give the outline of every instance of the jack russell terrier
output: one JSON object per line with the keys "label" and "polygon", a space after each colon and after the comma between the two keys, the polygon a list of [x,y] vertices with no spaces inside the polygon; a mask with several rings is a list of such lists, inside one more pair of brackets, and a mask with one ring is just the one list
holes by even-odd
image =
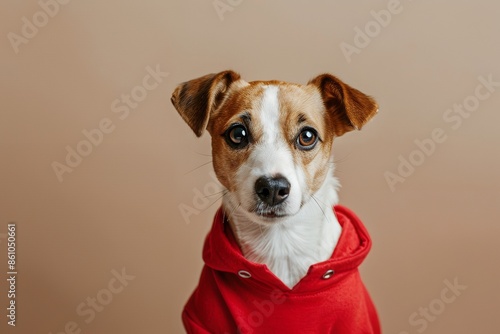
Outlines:
{"label": "jack russell terrier", "polygon": [[338,181],[333,175],[334,166],[331,156],[333,140],[351,130],[359,129],[378,112],[377,104],[373,99],[329,74],[318,75],[306,85],[275,81],[245,81],[234,71],[214,73],[180,84],[173,93],[171,100],[177,111],[199,138],[207,128],[212,140],[213,166],[218,179],[225,188],[221,207],[216,214],[212,228],[206,239],[203,252],[204,266],[198,286],[185,306],[182,317],[187,333],[322,333],[349,334],[380,333],[379,320],[373,303],[360,278],[358,268],[371,247],[371,239],[359,218],[347,208],[338,205]]}

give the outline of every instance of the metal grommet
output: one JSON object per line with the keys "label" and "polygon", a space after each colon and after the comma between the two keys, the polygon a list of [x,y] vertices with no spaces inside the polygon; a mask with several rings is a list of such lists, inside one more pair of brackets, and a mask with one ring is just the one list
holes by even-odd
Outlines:
{"label": "metal grommet", "polygon": [[331,278],[334,274],[335,273],[333,269],[332,271],[331,269],[327,271],[326,271],[324,275],[322,277],[323,279],[327,279]]}
{"label": "metal grommet", "polygon": [[239,276],[243,278],[251,278],[251,274],[247,271],[243,270],[240,270],[238,273]]}

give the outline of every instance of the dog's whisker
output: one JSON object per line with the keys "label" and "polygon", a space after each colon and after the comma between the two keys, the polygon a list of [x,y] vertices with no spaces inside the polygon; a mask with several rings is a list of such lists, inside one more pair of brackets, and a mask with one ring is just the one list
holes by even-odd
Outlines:
{"label": "dog's whisker", "polygon": [[314,199],[315,199],[316,203],[319,203],[323,205],[323,206],[327,206],[327,203],[323,201],[317,197],[313,195],[310,196]]}
{"label": "dog's whisker", "polygon": [[345,161],[351,156],[352,152],[350,152],[348,153],[342,157],[338,159],[335,157],[334,156],[334,160],[329,163],[331,163],[335,164],[340,163]]}
{"label": "dog's whisker", "polygon": [[311,196],[321,211],[326,220],[328,221],[328,218],[322,207],[320,205],[318,201],[314,195]]}
{"label": "dog's whisker", "polygon": [[[226,210],[223,210],[223,221],[226,221],[226,217],[228,221],[229,220],[231,215],[232,215],[233,211],[230,211],[232,212],[226,215]],[[223,197],[228,194],[228,193],[227,189],[226,192],[221,196]],[[229,203],[228,206],[230,205]]]}
{"label": "dog's whisker", "polygon": [[202,167],[212,163],[212,159],[211,161],[205,163],[193,169],[188,171],[185,173],[183,174],[186,175]]}
{"label": "dog's whisker", "polygon": [[230,219],[232,217],[234,212],[239,208],[241,204],[239,202],[238,205],[235,206],[232,210],[228,216],[229,216]]}
{"label": "dog's whisker", "polygon": [[196,154],[209,157],[212,157],[212,154],[208,154],[199,152],[195,152]]}
{"label": "dog's whisker", "polygon": [[210,204],[204,209],[201,211],[204,212],[208,209],[214,204],[216,203],[221,199],[227,194],[227,190],[226,192],[221,195],[223,196],[218,197],[215,201]]}
{"label": "dog's whisker", "polygon": [[225,190],[224,188],[223,190],[210,194],[205,195],[204,198],[212,197],[213,196],[223,193],[227,192],[226,188]]}

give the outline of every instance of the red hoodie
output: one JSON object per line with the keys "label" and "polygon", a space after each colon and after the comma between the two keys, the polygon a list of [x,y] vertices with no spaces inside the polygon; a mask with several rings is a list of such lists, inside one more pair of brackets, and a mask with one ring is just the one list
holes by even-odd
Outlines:
{"label": "red hoodie", "polygon": [[217,211],[212,228],[206,239],[203,252],[204,266],[199,283],[186,305],[182,315],[183,323],[188,333],[242,334],[255,333],[276,333],[321,334],[325,333],[344,334],[377,334],[381,333],[378,317],[372,301],[360,277],[358,267],[367,255],[371,246],[371,240],[363,224],[353,212],[343,206],[335,206],[334,211],[342,228],[342,233],[332,257],[328,260],[311,266],[306,275],[291,290],[263,264],[251,262],[244,258],[228,224],[224,222],[222,207]]}

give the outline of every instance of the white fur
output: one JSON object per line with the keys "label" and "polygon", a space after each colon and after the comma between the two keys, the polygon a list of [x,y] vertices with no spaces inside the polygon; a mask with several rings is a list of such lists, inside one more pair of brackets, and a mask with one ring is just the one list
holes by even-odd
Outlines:
{"label": "white fur", "polygon": [[[237,190],[227,193],[224,197],[223,204],[237,240],[245,257],[251,261],[265,264],[286,285],[291,288],[299,282],[306,274],[310,265],[330,259],[341,232],[341,228],[331,208],[338,202],[337,190],[338,182],[333,176],[333,163],[329,164],[329,170],[321,187],[315,194],[311,194],[306,182],[304,172],[301,167],[294,164],[292,155],[279,128],[279,119],[278,86],[266,86],[259,110],[251,115],[259,118],[264,128],[263,138],[255,146],[246,162],[239,168],[235,181]],[[258,177],[265,176],[275,176],[278,173],[285,177],[291,184],[290,193],[283,206],[284,218],[278,218],[271,221],[252,212],[252,207],[255,203],[254,185]]]}

